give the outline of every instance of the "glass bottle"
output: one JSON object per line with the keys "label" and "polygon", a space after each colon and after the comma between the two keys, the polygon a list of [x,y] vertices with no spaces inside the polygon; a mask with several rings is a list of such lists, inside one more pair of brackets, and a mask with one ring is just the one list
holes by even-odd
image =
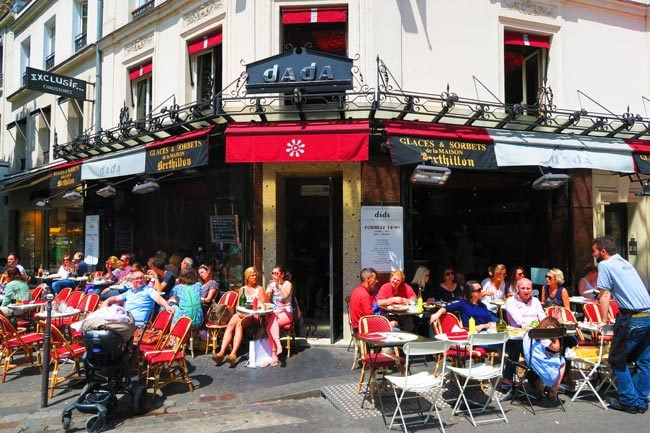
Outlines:
{"label": "glass bottle", "polygon": [[239,301],[239,306],[244,307],[245,307],[246,303],[246,297],[245,290],[242,290],[242,293],[240,294]]}
{"label": "glass bottle", "polygon": [[507,330],[507,324],[503,318],[503,309],[501,306],[499,309],[499,319],[497,322],[496,327],[496,331],[499,332],[506,332]]}
{"label": "glass bottle", "polygon": [[423,303],[422,292],[421,288],[419,288],[417,302],[417,313],[420,314],[423,312]]}

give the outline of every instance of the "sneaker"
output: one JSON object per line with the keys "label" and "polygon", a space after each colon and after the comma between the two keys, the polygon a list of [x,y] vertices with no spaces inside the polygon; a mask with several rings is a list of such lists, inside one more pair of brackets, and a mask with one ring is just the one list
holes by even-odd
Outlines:
{"label": "sneaker", "polygon": [[[618,400],[618,399],[613,398],[609,398],[608,397],[607,402],[608,403],[610,408],[616,410],[625,412],[633,414],[639,413],[643,413],[646,411],[642,409],[644,408],[639,408],[631,406],[626,406],[621,404]],[[641,411],[643,412],[639,412],[639,409],[643,410]]]}

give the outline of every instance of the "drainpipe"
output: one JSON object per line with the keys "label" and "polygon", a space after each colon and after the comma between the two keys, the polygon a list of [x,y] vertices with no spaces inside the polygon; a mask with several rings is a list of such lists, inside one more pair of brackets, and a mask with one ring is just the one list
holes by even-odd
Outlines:
{"label": "drainpipe", "polygon": [[97,5],[98,9],[97,14],[97,32],[95,46],[95,68],[96,72],[95,83],[95,96],[94,125],[95,125],[94,132],[99,133],[101,126],[101,81],[102,74],[101,61],[101,52],[99,46],[99,42],[102,37],[103,29],[103,0],[97,0]]}

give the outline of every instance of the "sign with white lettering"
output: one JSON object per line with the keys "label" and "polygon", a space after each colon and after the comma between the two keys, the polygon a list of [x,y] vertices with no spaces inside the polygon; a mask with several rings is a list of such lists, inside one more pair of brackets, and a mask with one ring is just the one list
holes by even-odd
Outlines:
{"label": "sign with white lettering", "polygon": [[84,250],[85,262],[89,265],[97,265],[99,253],[99,221],[100,223],[99,215],[86,215],[85,228],[85,240],[84,244],[85,248]]}
{"label": "sign with white lettering", "polygon": [[27,66],[26,71],[27,80],[25,88],[66,97],[73,99],[86,100],[86,94],[87,82],[75,78],[64,76],[33,68]]}
{"label": "sign with white lettering", "polygon": [[250,64],[246,66],[247,76],[247,93],[251,94],[258,93],[264,93],[289,92],[296,88],[303,90],[314,90],[318,92],[341,92],[353,89],[352,78],[353,59],[310,50],[305,48],[296,48],[282,54],[270,57]]}
{"label": "sign with white lettering", "polygon": [[144,173],[145,165],[145,156],[146,152],[144,150],[133,153],[110,158],[106,158],[101,160],[93,160],[83,163],[81,173],[81,180],[90,180],[110,178]]}
{"label": "sign with white lettering", "polygon": [[239,236],[238,215],[221,215],[217,216],[210,216],[210,225],[211,239],[213,243],[233,244],[238,245],[239,243]]}
{"label": "sign with white lettering", "polygon": [[389,272],[396,269],[404,269],[403,232],[403,208],[399,206],[362,206],[361,211],[361,268],[372,267],[379,272]]}

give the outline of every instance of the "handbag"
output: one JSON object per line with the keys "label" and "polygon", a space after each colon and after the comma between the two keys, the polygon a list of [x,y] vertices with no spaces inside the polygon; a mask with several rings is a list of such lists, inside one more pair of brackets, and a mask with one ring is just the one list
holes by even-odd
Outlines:
{"label": "handbag", "polygon": [[213,324],[220,325],[227,325],[231,318],[234,314],[235,310],[231,307],[227,305],[223,304],[218,304],[212,300],[212,305],[208,314],[208,321]]}
{"label": "handbag", "polygon": [[162,336],[162,329],[147,329],[145,330],[141,329],[137,329],[134,334],[134,341],[142,344],[151,345],[155,344],[159,342]]}

